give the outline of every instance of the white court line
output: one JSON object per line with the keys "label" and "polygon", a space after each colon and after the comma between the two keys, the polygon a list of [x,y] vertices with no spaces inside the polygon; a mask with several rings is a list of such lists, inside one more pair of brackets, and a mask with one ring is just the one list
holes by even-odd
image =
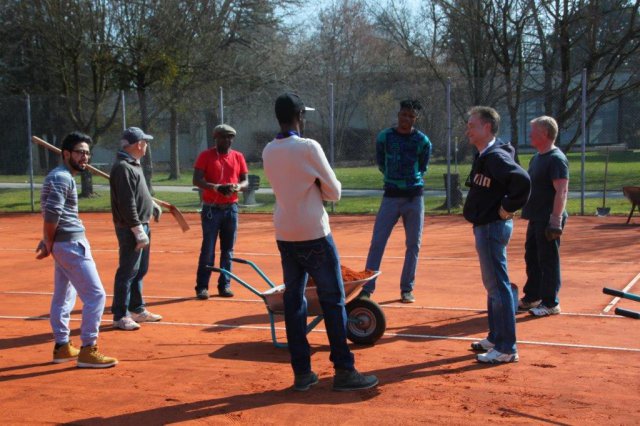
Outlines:
{"label": "white court line", "polygon": [[[428,306],[416,305],[406,306],[408,305],[399,303],[381,304],[380,306],[385,309],[403,309],[424,310],[447,311],[457,311],[483,313],[487,312],[485,308],[451,307]],[[613,314],[593,313],[580,313],[562,312],[558,315],[568,316],[606,318],[624,319],[627,317]],[[213,297],[208,302],[237,303],[264,303],[264,301],[259,299],[223,298],[217,298]],[[0,295],[14,295],[51,296],[53,292],[5,291],[0,291]],[[195,300],[195,298],[188,296],[179,297],[173,296],[149,296],[145,295],[144,299],[171,300]],[[113,294],[107,294],[106,297],[113,297]],[[518,311],[522,313],[527,311]]]}
{"label": "white court line", "polygon": [[[622,299],[619,297],[614,297],[608,305],[603,309],[603,313],[607,313]],[[629,283],[622,291],[623,292],[628,292],[640,279],[640,273],[638,273]]]}
{"label": "white court line", "polygon": [[[563,264],[613,264],[619,265],[636,264],[636,261],[618,261],[580,260],[576,260],[563,258]],[[451,261],[465,261],[477,259],[477,256],[459,257],[435,256],[418,257],[420,261],[436,261],[440,260]],[[280,253],[246,252],[237,252],[233,252],[240,257],[280,257]],[[186,254],[194,253],[194,251],[176,250],[152,250],[153,253]],[[29,248],[25,249],[17,248],[0,248],[0,252],[26,252],[33,253],[35,249]],[[340,258],[351,259],[366,259],[367,255],[344,255],[340,254]],[[118,249],[98,249],[92,247],[92,252],[118,252]],[[395,256],[385,255],[384,259],[401,260],[405,260],[404,256]]]}
{"label": "white court line", "polygon": [[[612,351],[631,352],[640,352],[640,348],[632,348],[609,346],[594,345],[574,344],[555,342],[521,341],[517,341],[516,344],[571,348],[608,350]],[[262,330],[271,330],[270,326],[253,326],[243,325],[221,324],[191,323],[162,321],[145,323],[145,328],[147,325],[158,326],[172,326],[195,327],[201,328],[206,327],[233,329]],[[475,337],[440,336],[436,335],[417,334],[395,333],[384,333],[384,336],[421,339],[443,340],[466,341],[475,341],[481,338]],[[49,320],[49,317],[7,316],[0,315],[0,319],[42,320]],[[326,333],[326,330],[315,328],[309,332],[322,333]],[[112,324],[112,321],[102,319],[102,323]],[[285,327],[274,327],[276,330],[285,331]],[[71,321],[76,321],[80,322],[81,318],[71,318]]]}

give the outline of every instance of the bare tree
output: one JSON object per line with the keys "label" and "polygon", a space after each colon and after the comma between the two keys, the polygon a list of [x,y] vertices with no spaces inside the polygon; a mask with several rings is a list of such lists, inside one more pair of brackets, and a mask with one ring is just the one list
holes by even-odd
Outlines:
{"label": "bare tree", "polygon": [[333,84],[335,100],[334,106],[335,142],[335,154],[337,158],[363,151],[361,143],[369,143],[362,134],[358,134],[351,124],[357,111],[363,106],[363,101],[369,92],[375,89],[375,80],[385,72],[385,53],[389,44],[376,34],[375,27],[366,10],[364,2],[359,0],[340,0],[330,4],[319,12],[319,30],[298,47],[298,54],[306,65],[305,70],[296,76],[295,87],[302,87],[309,98],[313,99],[320,115],[324,132],[323,140],[328,142],[330,117],[329,92],[330,84]]}
{"label": "bare tree", "polygon": [[[43,64],[56,78],[56,84],[53,90],[60,90],[63,96],[66,114],[76,128],[93,136],[94,143],[98,143],[100,136],[108,130],[116,118],[119,104],[113,99],[114,85],[112,74],[116,66],[113,42],[114,31],[110,17],[111,8],[109,1],[103,0],[98,1],[76,0],[59,1],[51,0],[35,0],[28,9],[23,10],[29,14],[23,16],[22,25],[32,31],[37,40],[38,51]],[[93,195],[91,173],[82,173],[82,185],[81,196],[86,197]],[[109,110],[106,115],[102,112],[105,108]]]}
{"label": "bare tree", "polygon": [[530,53],[524,50],[524,41],[525,29],[530,19],[532,9],[536,9],[532,0],[505,0],[503,1],[491,1],[486,4],[488,12],[482,19],[483,25],[489,32],[492,37],[491,45],[493,56],[499,65],[510,121],[511,142],[517,151],[519,143],[519,114],[526,71],[526,55]]}
{"label": "bare tree", "polygon": [[[580,80],[583,68],[587,71],[588,117],[589,123],[601,107],[630,91],[640,87],[640,77],[637,67],[632,65],[640,47],[639,2],[622,0],[592,1],[548,0],[539,3],[539,7],[533,10],[535,46],[540,58],[531,71],[530,78],[535,84],[530,90],[543,93],[545,113],[556,117],[561,128],[566,129],[577,123],[581,106]],[[576,131],[564,148],[568,152],[578,139],[580,133]]]}

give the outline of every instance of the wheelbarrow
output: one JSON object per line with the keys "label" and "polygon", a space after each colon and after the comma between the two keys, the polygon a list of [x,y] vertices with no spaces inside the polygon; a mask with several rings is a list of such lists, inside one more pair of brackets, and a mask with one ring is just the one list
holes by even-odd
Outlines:
{"label": "wheelbarrow", "polygon": [[[386,329],[386,319],[382,309],[374,300],[355,298],[364,284],[380,275],[380,271],[376,271],[370,276],[364,279],[354,281],[344,282],[344,288],[347,317],[347,338],[353,343],[366,345],[375,343],[384,333]],[[284,315],[284,284],[278,285],[272,282],[254,262],[239,258],[231,258],[233,262],[249,265],[270,287],[267,291],[261,292],[250,284],[231,272],[224,269],[211,266],[206,267],[212,271],[224,274],[240,284],[265,302],[270,322],[272,341],[275,347],[283,348],[288,346],[278,342],[275,329],[275,315]],[[307,286],[305,292],[308,316],[316,316],[307,325],[307,334],[313,330],[323,319],[322,311],[316,289],[312,286]]]}

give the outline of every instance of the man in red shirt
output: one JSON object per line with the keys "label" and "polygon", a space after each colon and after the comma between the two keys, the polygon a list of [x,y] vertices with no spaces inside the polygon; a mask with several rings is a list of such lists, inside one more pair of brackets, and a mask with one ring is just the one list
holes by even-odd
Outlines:
{"label": "man in red shirt", "polygon": [[[220,238],[220,268],[231,271],[231,261],[238,223],[237,193],[248,186],[248,169],[243,154],[230,148],[236,133],[235,129],[226,124],[221,124],[215,127],[213,136],[217,145],[200,153],[194,164],[193,184],[202,190],[202,204],[201,219],[203,238],[198,264],[195,292],[198,299],[205,300],[209,298],[208,290],[211,272],[207,267],[213,265],[215,261],[215,248],[218,234]],[[233,297],[229,277],[221,274],[218,280],[218,294],[222,297]]]}

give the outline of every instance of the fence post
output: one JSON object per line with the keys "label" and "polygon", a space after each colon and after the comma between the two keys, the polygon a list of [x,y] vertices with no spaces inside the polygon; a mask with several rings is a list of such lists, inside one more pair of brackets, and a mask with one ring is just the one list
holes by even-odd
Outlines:
{"label": "fence post", "polygon": [[[334,152],[335,136],[334,110],[334,84],[329,82],[329,113],[330,117],[329,121],[330,125],[330,156],[329,158],[331,167],[334,167],[335,156]],[[331,212],[333,213],[335,209],[335,203],[331,201]]]}
{"label": "fence post", "polygon": [[34,190],[33,162],[33,149],[31,141],[32,135],[31,110],[30,97],[29,93],[26,97],[27,129],[27,145],[29,156],[29,166],[30,188],[30,195],[31,211],[35,213]]}
{"label": "fence post", "polygon": [[451,212],[451,173],[450,169],[451,161],[451,143],[452,139],[451,134],[452,130],[451,125],[451,79],[447,77],[446,94],[446,100],[447,122],[447,168],[446,191],[446,206],[448,214],[452,213]]}
{"label": "fence post", "polygon": [[581,126],[582,136],[581,159],[581,216],[584,216],[585,202],[585,192],[586,188],[585,177],[586,145],[587,141],[586,122],[587,92],[586,94],[586,80],[587,76],[586,72],[586,68],[583,68],[582,73],[582,104],[581,108],[582,112],[582,121]]}
{"label": "fence post", "polygon": [[121,94],[122,112],[122,119],[123,131],[126,130],[127,126],[126,125],[126,114],[125,95],[124,90],[121,90]]}

